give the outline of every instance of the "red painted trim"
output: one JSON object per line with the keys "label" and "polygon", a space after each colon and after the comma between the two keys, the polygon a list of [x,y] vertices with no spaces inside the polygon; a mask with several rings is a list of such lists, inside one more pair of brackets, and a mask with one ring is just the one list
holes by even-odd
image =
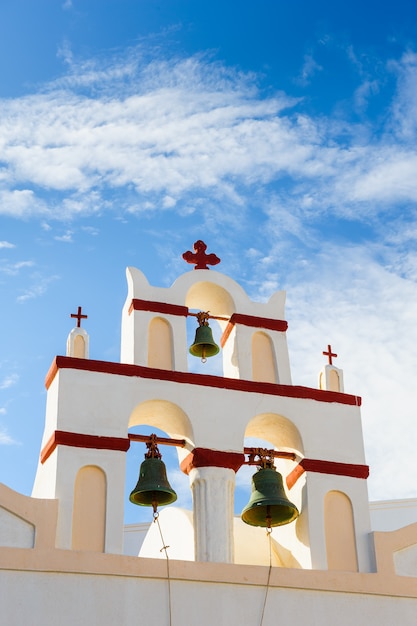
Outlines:
{"label": "red painted trim", "polygon": [[122,451],[126,452],[130,446],[130,440],[127,438],[122,438],[84,434],[65,431],[56,430],[45,445],[41,452],[40,459],[42,464],[46,461],[53,452],[58,444],[73,447],[95,449],[100,449]]}
{"label": "red painted trim", "polygon": [[369,466],[366,465],[345,463],[329,461],[310,459],[304,458],[300,463],[306,471],[347,476],[364,479],[368,478],[369,474]]}
{"label": "red painted trim", "polygon": [[226,327],[221,336],[220,341],[220,347],[223,348],[227,341],[234,327],[234,323],[232,323],[229,321]]}
{"label": "red painted trim", "polygon": [[202,448],[196,448],[180,463],[180,468],[187,476],[192,469],[200,467],[219,467],[231,469],[237,472],[243,464],[245,460],[245,456],[243,453],[227,452]]}
{"label": "red painted trim", "polygon": [[154,301],[150,301],[141,299],[132,299],[128,312],[129,316],[133,310],[154,312],[159,313],[181,316],[187,316],[189,311],[188,307],[185,306],[172,304]]}
{"label": "red painted trim", "polygon": [[291,489],[301,476],[304,474],[305,470],[301,463],[298,463],[292,471],[287,475],[286,479],[287,489]]}
{"label": "red painted trim", "polygon": [[288,329],[288,325],[287,321],[261,317],[235,313],[231,316],[230,322],[234,324],[240,324],[251,327],[268,329],[271,330],[284,332]]}
{"label": "red painted trim", "polygon": [[361,398],[357,396],[336,392],[305,387],[235,379],[203,374],[165,370],[136,365],[77,358],[73,357],[57,356],[52,364],[45,381],[46,389],[50,386],[59,369],[71,369],[158,380],[217,388],[254,393],[303,399],[311,399],[328,403],[339,403],[347,405],[361,406]]}
{"label": "red painted trim", "polygon": [[367,479],[369,475],[369,466],[367,465],[343,463],[338,462],[303,458],[300,462],[288,475],[286,480],[288,488],[291,488],[305,471],[351,477],[362,479]]}
{"label": "red painted trim", "polygon": [[221,337],[220,342],[221,347],[223,348],[235,324],[240,324],[255,328],[261,328],[275,331],[284,332],[288,329],[288,325],[287,321],[242,314],[234,313],[231,317]]}

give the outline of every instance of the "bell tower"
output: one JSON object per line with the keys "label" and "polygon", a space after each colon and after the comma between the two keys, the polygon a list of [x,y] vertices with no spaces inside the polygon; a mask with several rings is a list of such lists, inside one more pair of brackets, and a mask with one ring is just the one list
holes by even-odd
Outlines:
{"label": "bell tower", "polygon": [[[180,276],[170,288],[152,287],[139,269],[127,268],[128,293],[122,312],[121,363],[89,360],[87,351],[81,360],[71,349],[66,357],[56,357],[46,381],[48,391],[46,424],[33,496],[59,499],[57,546],[69,549],[89,540],[84,521],[91,517],[91,493],[102,518],[100,541],[94,543],[96,550],[121,553],[123,530],[123,496],[125,481],[125,454],[132,438],[129,428],[144,423],[164,431],[177,446],[179,467],[189,478],[193,502],[195,560],[233,563],[235,542],[234,495],[236,474],[244,464],[258,465],[251,499],[242,516],[249,525],[269,527],[294,567],[322,569],[345,569],[364,572],[372,570],[367,488],[359,397],[344,393],[339,370],[339,387],[324,383],[317,389],[292,385],[286,334],[285,293],[279,290],[266,303],[254,302],[233,279],[209,267],[221,262],[200,240],[182,258],[196,267]],[[191,352],[201,359],[221,359],[223,375],[197,374],[188,370],[187,317],[194,317],[199,324]],[[132,497],[152,503],[152,498],[140,479]],[[244,447],[246,437],[260,438],[269,445],[265,450]],[[221,326],[222,335],[218,347],[208,330],[213,319]]]}

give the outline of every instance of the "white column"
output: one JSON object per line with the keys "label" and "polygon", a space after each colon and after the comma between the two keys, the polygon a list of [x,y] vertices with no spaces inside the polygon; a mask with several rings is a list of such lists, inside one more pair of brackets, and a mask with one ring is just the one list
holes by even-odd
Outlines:
{"label": "white column", "polygon": [[195,556],[196,561],[224,562],[233,563],[234,559],[234,547],[233,530],[235,473],[232,469],[217,467],[199,467],[191,470],[189,474],[193,498],[194,526]]}

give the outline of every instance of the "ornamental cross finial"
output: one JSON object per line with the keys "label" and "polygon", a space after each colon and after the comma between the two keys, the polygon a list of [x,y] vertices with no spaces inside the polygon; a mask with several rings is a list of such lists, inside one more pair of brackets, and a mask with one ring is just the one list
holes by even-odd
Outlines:
{"label": "ornamental cross finial", "polygon": [[209,269],[208,265],[216,265],[220,263],[220,259],[214,253],[206,254],[207,245],[201,240],[195,242],[193,247],[195,252],[187,251],[182,254],[183,258],[186,262],[191,264],[195,264],[195,270],[200,269]]}
{"label": "ornamental cross finial", "polygon": [[81,319],[86,319],[89,317],[86,315],[82,314],[82,308],[80,305],[76,314],[70,314],[71,319],[72,318],[76,318],[77,320],[77,325],[76,325],[78,328],[81,327]]}
{"label": "ornamental cross finial", "polygon": [[328,356],[328,361],[331,366],[332,364],[332,357],[336,357],[338,356],[337,354],[332,352],[331,346],[332,345],[328,344],[328,351],[323,351],[323,355]]}

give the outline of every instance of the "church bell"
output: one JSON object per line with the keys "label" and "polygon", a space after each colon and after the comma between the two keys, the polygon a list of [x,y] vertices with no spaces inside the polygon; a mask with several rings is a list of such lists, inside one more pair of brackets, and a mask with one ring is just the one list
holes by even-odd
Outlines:
{"label": "church bell", "polygon": [[170,504],[177,500],[177,495],[170,485],[167,477],[166,468],[155,442],[157,437],[150,435],[155,438],[148,445],[148,451],[145,455],[145,459],[142,463],[140,467],[139,477],[136,486],[130,494],[129,499],[133,504],[144,506],[152,506],[155,512],[158,506],[162,506]]}
{"label": "church bell", "polygon": [[285,493],[282,476],[272,465],[268,467],[260,467],[256,473],[252,476],[252,492],[249,502],[243,510],[241,516],[242,520],[246,523],[250,525],[270,528],[276,526],[288,524],[297,518],[299,514],[297,507],[289,501]]}
{"label": "church bell", "polygon": [[200,357],[203,363],[207,358],[215,355],[219,353],[220,349],[213,339],[212,331],[208,323],[209,313],[201,312],[197,314],[199,325],[196,331],[195,338],[193,344],[190,346],[189,351],[193,356]]}

